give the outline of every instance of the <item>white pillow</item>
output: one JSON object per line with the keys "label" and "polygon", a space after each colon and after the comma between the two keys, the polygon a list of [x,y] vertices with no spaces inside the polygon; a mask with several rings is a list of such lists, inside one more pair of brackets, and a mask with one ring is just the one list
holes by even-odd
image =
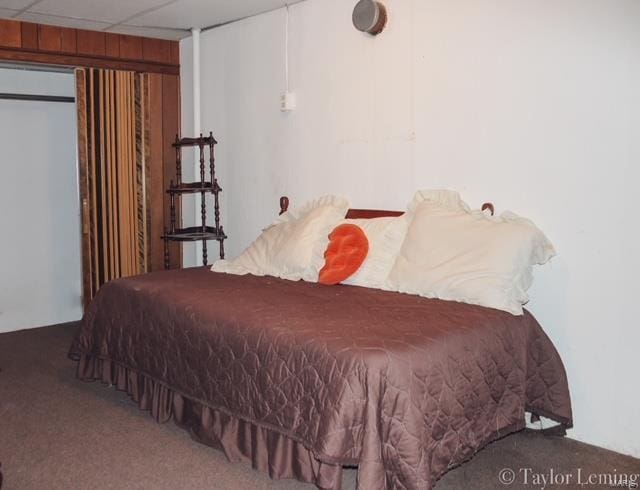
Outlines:
{"label": "white pillow", "polygon": [[421,190],[417,191],[408,206],[408,216],[411,220],[411,214],[414,213],[419,205],[426,201],[434,203],[446,208],[454,210],[469,210],[468,206],[461,198],[458,192],[449,190],[439,189],[429,189],[427,190]]}
{"label": "white pillow", "polygon": [[341,283],[380,289],[385,287],[387,279],[402,245],[408,226],[408,220],[405,215],[397,217],[385,217],[369,219],[347,219],[342,222],[357,225],[364,231],[369,243],[369,249],[366,259],[356,273]]}
{"label": "white pillow", "polygon": [[389,288],[402,292],[481,305],[507,311],[515,315],[522,315],[522,305],[528,301],[527,290],[532,282],[532,265],[546,263],[555,253],[553,247],[544,234],[530,221],[509,212],[504,213],[499,217],[491,217],[479,211],[471,211],[455,192],[446,192],[446,199],[429,199],[430,194],[423,192],[417,194],[410,206],[411,222],[399,255],[389,277]]}
{"label": "white pillow", "polygon": [[270,226],[238,257],[232,260],[217,260],[210,269],[213,271],[239,275],[250,274],[261,276],[268,275],[293,280],[317,281],[320,268],[324,265],[324,252],[328,243],[328,235],[339,222],[343,220],[349,205],[346,199],[335,196],[324,196],[306,204],[302,207],[283,214]]}

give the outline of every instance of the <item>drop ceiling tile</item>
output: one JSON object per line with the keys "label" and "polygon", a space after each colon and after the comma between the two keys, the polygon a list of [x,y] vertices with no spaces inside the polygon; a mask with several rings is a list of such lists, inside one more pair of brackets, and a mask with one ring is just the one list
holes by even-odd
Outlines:
{"label": "drop ceiling tile", "polygon": [[109,28],[106,32],[112,32],[117,33],[170,40],[179,40],[189,36],[190,32],[186,30],[149,27],[120,24]]}
{"label": "drop ceiling tile", "polygon": [[4,18],[7,19],[12,17],[16,15],[19,11],[17,10],[13,10],[5,8],[0,7],[0,18]]}
{"label": "drop ceiling tile", "polygon": [[21,10],[33,4],[35,0],[0,0],[0,8],[4,9]]}
{"label": "drop ceiling tile", "polygon": [[132,18],[126,23],[138,25],[149,25],[176,28],[189,28],[193,27],[200,28],[223,23],[285,6],[287,3],[291,4],[297,2],[284,0],[245,0],[241,1],[235,0],[177,0],[176,2]]}
{"label": "drop ceiling tile", "polygon": [[110,24],[102,22],[86,19],[40,14],[28,12],[24,12],[15,17],[16,19],[31,22],[52,25],[92,30],[102,30],[109,26]]}
{"label": "drop ceiling tile", "polygon": [[99,21],[110,23],[114,23],[123,21],[134,15],[171,2],[174,0],[55,0],[42,0],[29,9],[32,12],[62,16],[92,19]]}

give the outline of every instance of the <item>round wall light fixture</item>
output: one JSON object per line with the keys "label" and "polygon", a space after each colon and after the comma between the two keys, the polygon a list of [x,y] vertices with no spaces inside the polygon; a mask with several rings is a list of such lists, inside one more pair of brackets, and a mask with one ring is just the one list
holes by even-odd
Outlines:
{"label": "round wall light fixture", "polygon": [[387,21],[387,14],[385,6],[380,2],[373,0],[360,0],[353,9],[352,20],[355,27],[357,30],[373,35],[378,35],[384,28]]}

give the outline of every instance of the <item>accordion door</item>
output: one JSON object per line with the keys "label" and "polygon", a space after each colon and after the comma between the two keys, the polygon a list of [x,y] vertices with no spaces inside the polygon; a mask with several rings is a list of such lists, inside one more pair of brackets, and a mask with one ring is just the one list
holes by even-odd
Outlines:
{"label": "accordion door", "polygon": [[149,104],[148,75],[131,72],[96,69],[77,69],[76,74],[80,176],[80,190],[82,206],[83,282],[85,304],[92,299],[101,285],[112,279],[144,273],[149,270],[149,201],[148,186],[149,176],[148,139]]}

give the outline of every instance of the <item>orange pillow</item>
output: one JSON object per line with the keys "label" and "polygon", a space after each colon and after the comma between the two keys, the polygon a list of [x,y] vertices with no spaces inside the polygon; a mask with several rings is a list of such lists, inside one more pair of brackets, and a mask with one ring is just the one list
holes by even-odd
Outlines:
{"label": "orange pillow", "polygon": [[330,242],[324,254],[325,260],[325,266],[320,270],[318,282],[327,285],[332,285],[337,284],[346,279],[356,272],[360,267],[366,258],[369,248],[368,240],[363,230],[358,226],[351,224],[343,224],[336,227],[329,236]]}

